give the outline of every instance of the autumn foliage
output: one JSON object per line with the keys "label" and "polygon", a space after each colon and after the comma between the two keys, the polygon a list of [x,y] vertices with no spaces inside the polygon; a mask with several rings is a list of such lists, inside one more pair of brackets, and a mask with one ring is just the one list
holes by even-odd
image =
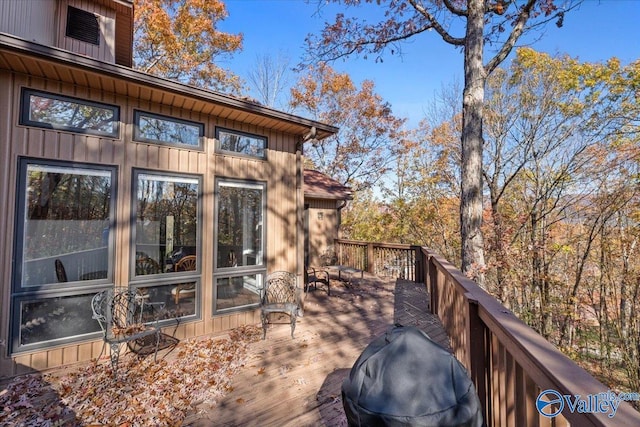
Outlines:
{"label": "autumn foliage", "polygon": [[217,29],[217,24],[227,17],[227,9],[221,0],[134,0],[135,17],[134,28],[134,67],[145,72],[185,83],[228,93],[239,94],[242,85],[239,77],[219,65],[220,59],[242,48],[242,34],[228,34]]}
{"label": "autumn foliage", "polygon": [[397,143],[404,120],[394,116],[390,106],[375,91],[374,83],[368,80],[364,81],[359,89],[347,73],[339,73],[325,63],[309,68],[307,74],[303,75],[291,92],[291,106],[302,113],[320,121],[337,126],[341,129],[336,135],[307,145],[305,154],[310,167],[321,171],[355,190],[371,188],[390,168],[397,153]]}

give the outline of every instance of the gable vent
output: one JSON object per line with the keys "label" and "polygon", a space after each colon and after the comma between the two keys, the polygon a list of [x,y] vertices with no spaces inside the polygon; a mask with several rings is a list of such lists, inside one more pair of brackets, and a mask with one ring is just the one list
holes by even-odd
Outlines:
{"label": "gable vent", "polygon": [[70,6],[69,5],[67,15],[66,36],[85,42],[90,43],[95,45],[99,45],[100,35],[100,31],[98,17],[92,13]]}

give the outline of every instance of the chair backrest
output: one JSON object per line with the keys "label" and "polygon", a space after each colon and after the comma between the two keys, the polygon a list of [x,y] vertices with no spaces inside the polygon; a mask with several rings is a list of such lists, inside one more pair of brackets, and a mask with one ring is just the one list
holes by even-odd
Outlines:
{"label": "chair backrest", "polygon": [[93,298],[91,303],[93,314],[93,318],[98,321],[105,337],[106,338],[112,336],[114,332],[113,329],[124,329],[136,323],[135,319],[139,309],[139,304],[136,298],[137,293],[135,291],[123,290],[114,291],[113,289],[108,289],[97,293]]}
{"label": "chair backrest", "polygon": [[263,299],[263,304],[282,303],[297,303],[299,297],[296,282],[297,282],[296,275],[292,273],[284,271],[277,271],[268,275],[265,281],[265,287]]}
{"label": "chair backrest", "polygon": [[187,255],[179,260],[176,264],[175,271],[195,271],[197,266],[197,256],[193,255]]}
{"label": "chair backrest", "polygon": [[55,265],[55,269],[56,275],[58,282],[62,283],[68,281],[65,268],[61,260],[60,259],[56,259],[54,263]]}
{"label": "chair backrest", "polygon": [[145,256],[140,258],[136,260],[136,275],[142,275],[157,274],[161,272],[161,268],[158,262],[153,259],[149,257]]}

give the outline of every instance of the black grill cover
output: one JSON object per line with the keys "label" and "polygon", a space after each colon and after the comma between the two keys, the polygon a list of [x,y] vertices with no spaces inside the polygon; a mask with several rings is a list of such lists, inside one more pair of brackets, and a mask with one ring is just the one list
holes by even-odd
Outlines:
{"label": "black grill cover", "polygon": [[427,334],[414,327],[405,327],[397,325],[369,344],[357,360],[342,385],[342,399],[349,426],[459,426],[478,427],[482,425],[482,409],[474,387],[465,369],[452,354],[431,340]]}

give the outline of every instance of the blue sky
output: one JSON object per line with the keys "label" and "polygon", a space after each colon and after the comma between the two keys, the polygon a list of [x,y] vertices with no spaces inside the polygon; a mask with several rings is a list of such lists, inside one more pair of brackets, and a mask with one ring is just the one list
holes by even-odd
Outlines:
{"label": "blue sky", "polygon": [[[462,82],[462,55],[460,51],[442,41],[435,33],[428,33],[417,37],[403,47],[404,53],[402,57],[386,55],[383,63],[353,58],[331,64],[336,70],[349,73],[358,84],[365,79],[374,80],[377,93],[390,103],[395,114],[409,119],[409,124],[414,125],[423,117],[426,107],[431,104],[437,92],[454,81]],[[244,47],[242,52],[234,54],[233,58],[220,64],[246,79],[247,72],[255,66],[257,56],[282,54],[289,58],[292,66],[298,64],[304,49],[304,39],[308,33],[318,33],[325,22],[332,22],[336,9],[325,10],[320,17],[316,12],[316,4],[300,0],[225,0],[230,16],[218,27],[224,31],[244,34]],[[563,27],[559,29],[553,24],[546,26],[544,35],[531,46],[537,50],[553,54],[564,53],[588,62],[600,62],[616,56],[625,64],[640,58],[640,0],[586,0],[579,9],[566,14]]]}

